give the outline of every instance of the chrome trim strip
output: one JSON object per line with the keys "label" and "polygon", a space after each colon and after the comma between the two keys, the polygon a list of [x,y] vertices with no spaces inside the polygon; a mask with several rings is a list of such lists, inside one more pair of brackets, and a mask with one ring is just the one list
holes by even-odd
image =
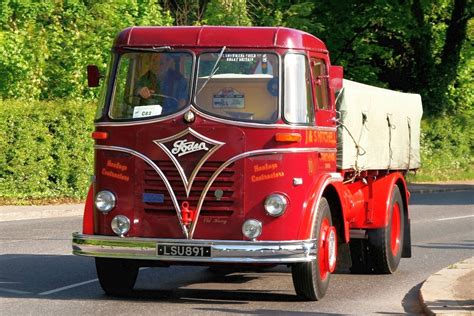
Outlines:
{"label": "chrome trim strip", "polygon": [[190,232],[190,238],[192,239],[204,200],[206,195],[212,184],[220,173],[229,165],[238,160],[252,156],[285,153],[297,153],[320,152],[336,152],[336,148],[319,148],[315,147],[313,148],[288,148],[274,149],[256,150],[243,153],[235,156],[231,158],[224,163],[216,170],[207,183],[202,192],[197,206],[196,211],[195,219],[191,225]]}
{"label": "chrome trim strip", "polygon": [[[73,254],[85,256],[119,258],[169,261],[192,262],[243,263],[276,263],[283,264],[301,262],[308,262],[316,259],[316,240],[269,241],[245,241],[223,240],[200,240],[174,239],[162,239],[106,236],[98,235],[85,235],[77,233],[73,233],[72,238],[72,244]],[[211,257],[190,257],[158,256],[157,251],[157,244],[164,244],[174,246],[182,245],[191,246],[205,246],[211,248]]]}
{"label": "chrome trim strip", "polygon": [[151,120],[128,121],[124,121],[120,122],[116,121],[112,122],[96,122],[95,126],[115,127],[122,126],[131,126],[138,125],[151,124],[168,120],[173,119],[185,114],[186,112],[190,110],[204,118],[211,121],[228,125],[235,126],[249,127],[253,128],[270,129],[283,129],[306,130],[325,131],[336,132],[338,127],[314,126],[301,126],[282,124],[273,124],[255,123],[236,121],[233,120],[215,117],[204,113],[200,111],[193,105],[188,105],[184,109],[169,116],[157,118],[149,119]]}
{"label": "chrome trim strip", "polygon": [[103,150],[116,151],[128,153],[133,155],[143,160],[155,170],[158,174],[164,183],[169,193],[177,214],[181,227],[187,239],[189,235],[187,228],[182,223],[182,219],[180,210],[178,202],[173,190],[169,182],[164,174],[158,166],[150,159],[144,155],[134,150],[122,147],[114,146],[95,145],[95,149]]}
{"label": "chrome trim strip", "polygon": [[[195,178],[201,167],[213,153],[217,151],[221,147],[226,143],[220,142],[209,138],[200,134],[192,129],[188,127],[188,128],[172,136],[162,139],[152,140],[156,144],[166,153],[177,169],[180,176],[183,182],[185,188],[186,194],[187,199],[191,191],[191,188]],[[205,154],[195,167],[190,176],[188,180],[186,177],[186,175],[182,167],[179,162],[176,158],[163,143],[177,139],[188,134],[190,134],[197,138],[211,144],[215,146]]]}
{"label": "chrome trim strip", "polygon": [[[336,148],[321,148],[317,147],[303,148],[282,148],[274,149],[256,150],[242,153],[231,158],[221,165],[210,178],[207,183],[202,192],[197,205],[195,218],[189,230],[187,228],[182,222],[182,218],[179,205],[177,199],[171,186],[166,177],[159,167],[150,159],[142,154],[134,150],[122,147],[114,146],[95,145],[95,149],[125,152],[131,154],[143,160],[155,170],[163,181],[170,195],[182,229],[184,234],[187,239],[192,239],[199,217],[201,209],[208,191],[219,174],[229,165],[238,160],[252,156],[268,155],[272,154],[291,153],[327,152],[337,152]],[[329,178],[325,183],[330,179],[334,181],[340,180],[340,178]],[[320,195],[317,201],[319,205],[319,201]]]}
{"label": "chrome trim strip", "polygon": [[182,115],[188,111],[190,107],[188,106],[177,112],[171,115],[162,117],[154,118],[148,120],[126,121],[101,122],[95,122],[95,126],[105,126],[109,127],[124,126],[128,126],[141,125],[155,123],[173,119]]}

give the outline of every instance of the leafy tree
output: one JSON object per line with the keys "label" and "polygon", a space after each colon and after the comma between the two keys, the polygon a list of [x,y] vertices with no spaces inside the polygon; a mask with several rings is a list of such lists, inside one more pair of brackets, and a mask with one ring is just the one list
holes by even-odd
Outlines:
{"label": "leafy tree", "polygon": [[251,21],[247,12],[247,7],[246,0],[211,0],[207,6],[203,21],[204,24],[219,25],[228,25],[251,26]]}
{"label": "leafy tree", "polygon": [[172,25],[172,18],[168,13],[164,13],[156,0],[122,0],[114,1],[104,0],[96,1],[74,0],[64,1],[46,0],[38,2],[26,0],[22,1],[0,0],[0,98],[43,99],[66,98],[93,98],[95,91],[86,88],[85,68],[88,63],[95,63],[105,68],[113,39],[119,31],[126,27],[136,25]]}

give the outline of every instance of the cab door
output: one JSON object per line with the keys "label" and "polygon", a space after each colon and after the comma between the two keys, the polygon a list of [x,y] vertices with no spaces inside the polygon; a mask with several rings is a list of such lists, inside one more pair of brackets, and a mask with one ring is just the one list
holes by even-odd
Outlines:
{"label": "cab door", "polygon": [[326,152],[321,152],[318,156],[317,165],[320,170],[325,170],[331,172],[335,171],[337,167],[336,162],[337,158],[336,154],[337,138],[337,134],[335,116],[334,99],[331,94],[331,90],[329,84],[329,72],[328,63],[324,56],[314,55],[310,54],[310,63],[312,83],[313,92],[315,107],[315,120],[317,129],[313,135],[313,138],[318,146],[327,150]]}
{"label": "cab door", "polygon": [[311,55],[310,57],[310,61],[312,76],[313,91],[316,108],[316,125],[322,127],[335,127],[335,110],[333,107],[333,101],[330,94],[329,83],[328,64],[323,56]]}

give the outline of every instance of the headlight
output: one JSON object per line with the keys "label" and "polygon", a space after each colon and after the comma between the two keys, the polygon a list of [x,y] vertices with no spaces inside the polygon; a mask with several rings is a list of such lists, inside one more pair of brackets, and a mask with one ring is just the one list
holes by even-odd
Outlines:
{"label": "headlight", "polygon": [[130,221],[127,217],[122,215],[118,215],[113,218],[111,222],[111,227],[112,229],[117,235],[122,236],[126,234],[129,231],[130,227]]}
{"label": "headlight", "polygon": [[243,235],[249,239],[255,239],[261,235],[262,231],[262,224],[260,221],[252,219],[248,219],[250,220],[245,221],[243,225],[242,226],[242,231]]}
{"label": "headlight", "polygon": [[96,194],[95,203],[96,208],[100,211],[104,213],[106,213],[110,211],[115,207],[116,203],[116,199],[115,195],[111,192],[106,190],[102,191],[101,191]]}
{"label": "headlight", "polygon": [[264,207],[266,211],[270,216],[277,217],[282,215],[285,211],[287,207],[288,203],[287,199],[284,195],[275,193],[276,194],[272,194],[267,197],[264,203]]}

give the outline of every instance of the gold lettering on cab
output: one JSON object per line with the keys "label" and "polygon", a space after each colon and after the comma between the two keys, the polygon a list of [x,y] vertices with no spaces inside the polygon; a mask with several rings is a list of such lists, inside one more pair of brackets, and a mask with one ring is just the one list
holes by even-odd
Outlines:
{"label": "gold lettering on cab", "polygon": [[283,171],[278,171],[279,165],[278,163],[266,163],[264,164],[258,164],[253,166],[253,169],[254,173],[263,173],[261,174],[255,174],[251,176],[251,181],[255,183],[256,182],[264,181],[265,180],[269,180],[282,177],[285,175]]}
{"label": "gold lettering on cab", "polygon": [[101,174],[107,177],[109,177],[123,181],[129,182],[128,181],[130,180],[129,176],[123,173],[124,172],[128,170],[128,166],[122,164],[118,162],[114,162],[110,160],[107,160],[106,165],[101,171]]}

